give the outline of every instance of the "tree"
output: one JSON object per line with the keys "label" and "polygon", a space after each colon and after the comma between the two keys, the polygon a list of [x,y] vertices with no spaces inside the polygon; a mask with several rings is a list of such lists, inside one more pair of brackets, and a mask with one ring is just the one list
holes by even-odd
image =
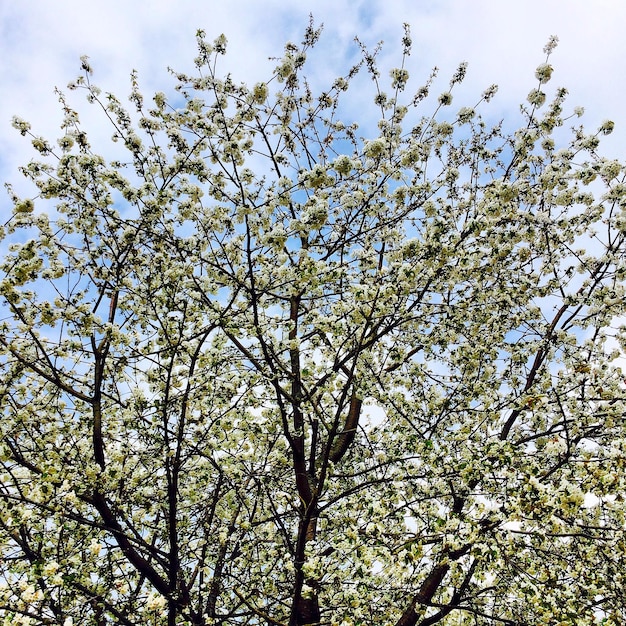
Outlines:
{"label": "tree", "polygon": [[[362,60],[317,97],[305,77],[306,61],[321,34],[311,23],[300,46],[288,43],[271,80],[248,87],[217,71],[226,39],[210,43],[198,32],[197,75],[175,74],[177,94],[145,103],[133,74],[130,111],[93,85],[87,58],[72,89],[82,90],[112,126],[117,160],[98,155],[63,93],[63,135],[55,145],[33,134],[27,121],[13,120],[42,156],[21,170],[37,187],[37,198],[21,199],[9,188],[15,208],[3,231],[1,353],[0,613],[6,624],[180,625],[552,624],[624,623],[626,561],[624,380],[622,375],[626,215],[625,167],[598,154],[599,136],[612,130],[610,121],[590,135],[563,113],[566,91],[558,88],[546,105],[553,37],[516,131],[487,123],[474,108],[451,109],[453,88],[466,74],[463,63],[436,101],[428,96],[435,76],[407,96],[410,35],[405,29],[401,67],[392,70],[386,92],[374,52],[361,45]],[[362,139],[346,94],[365,71],[370,77],[379,130]]]}

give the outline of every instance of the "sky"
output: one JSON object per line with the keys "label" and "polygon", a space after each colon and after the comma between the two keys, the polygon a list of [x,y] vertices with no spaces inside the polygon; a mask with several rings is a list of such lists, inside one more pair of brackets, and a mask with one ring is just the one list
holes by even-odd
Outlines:
{"label": "sky", "polygon": [[[129,73],[136,69],[145,94],[171,91],[174,82],[166,69],[192,70],[197,29],[204,29],[210,41],[224,32],[230,44],[223,66],[239,80],[254,83],[268,78],[287,40],[299,42],[311,14],[317,24],[324,23],[324,34],[309,72],[335,76],[341,75],[359,56],[354,36],[369,46],[385,41],[380,63],[393,67],[400,57],[403,23],[410,23],[414,48],[407,67],[419,86],[434,65],[440,67],[440,91],[445,90],[450,76],[461,61],[468,61],[468,74],[454,105],[473,105],[485,88],[494,83],[500,85],[497,96],[488,106],[494,118],[519,120],[519,105],[536,85],[535,67],[544,61],[543,47],[552,34],[560,39],[551,61],[555,69],[550,87],[563,86],[569,90],[568,106],[583,106],[586,112],[581,121],[592,131],[608,118],[617,124],[612,135],[603,139],[601,153],[626,162],[626,39],[626,1],[617,0],[314,0],[0,0],[0,184],[11,181],[20,195],[28,196],[32,188],[20,175],[17,168],[37,156],[27,140],[10,125],[14,114],[31,122],[34,133],[53,140],[60,136],[61,111],[54,87],[63,88],[79,74],[81,55],[89,55],[96,85],[123,98],[129,93]],[[81,96],[72,92],[70,102],[78,109],[92,140],[102,125],[102,145],[93,145],[96,151],[106,150],[109,133]],[[12,214],[9,198],[0,188],[0,225]],[[356,119],[359,114],[359,102],[354,102]]]}
{"label": "sky", "polygon": [[[413,77],[425,79],[433,66],[439,66],[442,92],[459,61],[470,63],[457,106],[474,104],[483,90],[494,82],[501,87],[492,105],[495,116],[515,118],[526,95],[536,84],[534,70],[544,59],[543,47],[551,34],[559,37],[560,43],[551,60],[555,70],[551,85],[568,87],[570,107],[583,106],[587,112],[581,121],[591,130],[608,118],[616,122],[616,131],[603,142],[605,155],[626,160],[626,39],[622,36],[626,19],[626,3],[622,0],[527,0],[518,3],[501,0],[249,0],[27,0],[0,0],[0,139],[0,182],[20,183],[17,168],[35,155],[27,140],[11,127],[11,119],[15,114],[31,122],[34,132],[52,140],[60,136],[60,107],[53,88],[63,88],[79,74],[80,55],[88,55],[94,70],[94,83],[124,98],[129,92],[129,73],[137,69],[144,93],[167,92],[174,84],[166,69],[191,70],[195,51],[195,31],[202,27],[210,40],[224,32],[230,43],[224,66],[238,79],[253,83],[268,78],[275,64],[268,58],[281,56],[285,41],[299,41],[312,12],[316,24],[324,23],[324,33],[311,72],[342,74],[356,58],[355,35],[368,46],[385,41],[381,62],[391,67],[400,59],[403,22],[410,23],[415,48],[407,66]],[[81,113],[89,131],[92,112],[82,98],[73,92],[71,102]],[[8,211],[8,198],[0,192],[0,212]]]}
{"label": "sky", "polygon": [[[626,161],[626,0],[615,0],[239,0],[0,0],[0,184],[10,180],[19,191],[31,189],[18,173],[18,167],[36,156],[28,141],[10,126],[14,114],[30,121],[34,132],[52,140],[60,136],[61,113],[54,87],[63,88],[79,74],[81,54],[89,56],[97,85],[124,98],[129,92],[129,73],[135,68],[145,93],[171,90],[173,80],[166,69],[191,70],[195,53],[195,31],[203,28],[210,40],[224,32],[230,43],[224,66],[239,79],[252,83],[268,78],[275,64],[269,57],[280,57],[286,40],[299,41],[311,14],[317,24],[324,23],[324,34],[317,50],[316,63],[308,71],[341,75],[359,55],[354,36],[370,46],[385,41],[381,62],[392,66],[400,58],[403,23],[410,23],[414,48],[407,67],[420,85],[434,65],[440,67],[441,91],[461,60],[469,62],[468,73],[456,105],[473,105],[483,90],[496,82],[500,92],[489,106],[495,117],[517,120],[520,104],[535,85],[534,70],[544,59],[543,48],[551,34],[560,39],[551,61],[555,69],[550,85],[568,87],[570,107],[582,106],[587,110],[581,121],[592,131],[608,118],[617,123],[613,135],[603,139],[603,154]],[[100,121],[75,91],[71,98],[92,136]],[[9,197],[0,190],[0,225],[11,213]],[[355,102],[355,117],[359,112],[359,102]]]}

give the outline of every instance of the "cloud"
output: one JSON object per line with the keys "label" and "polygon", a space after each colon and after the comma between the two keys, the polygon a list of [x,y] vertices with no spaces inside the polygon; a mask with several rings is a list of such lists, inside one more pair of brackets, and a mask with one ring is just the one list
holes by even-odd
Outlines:
{"label": "cloud", "polygon": [[27,3],[3,3],[0,7],[0,83],[4,97],[0,102],[0,180],[16,179],[16,167],[33,156],[27,141],[9,126],[12,115],[17,114],[31,121],[37,132],[55,139],[61,115],[53,87],[63,87],[78,73],[80,55],[88,54],[95,71],[96,83],[124,98],[129,92],[128,74],[136,68],[145,91],[167,90],[174,83],[165,69],[191,70],[195,53],[195,31],[203,27],[210,39],[224,31],[229,40],[229,54],[224,60],[224,69],[233,72],[239,79],[254,82],[266,76],[273,66],[267,57],[280,55],[285,40],[299,40],[312,10],[317,23],[325,23],[325,35],[316,53],[314,69],[322,76],[337,74],[356,58],[355,34],[368,46],[385,39],[381,60],[390,67],[399,57],[403,22],[411,23],[415,47],[408,66],[415,77],[426,77],[432,65],[441,66],[442,89],[460,60],[469,61],[468,80],[459,92],[459,104],[471,104],[485,87],[496,81],[501,88],[492,113],[502,116],[517,114],[519,104],[534,85],[534,67],[543,60],[543,46],[551,34],[559,35],[560,43],[553,60],[555,67],[554,82],[569,88],[571,106],[582,105],[588,110],[584,120],[592,129],[607,117],[617,121],[616,133],[604,143],[611,156],[625,156],[626,116],[621,105],[626,92],[626,42],[619,28],[626,22],[626,4],[616,0],[568,0],[527,0],[522,3],[498,3],[491,0],[449,0],[417,2],[413,0],[319,0],[315,3],[286,3],[282,0],[234,0],[228,3],[206,3],[195,0],[92,1],[66,0],[62,3],[32,0]]}

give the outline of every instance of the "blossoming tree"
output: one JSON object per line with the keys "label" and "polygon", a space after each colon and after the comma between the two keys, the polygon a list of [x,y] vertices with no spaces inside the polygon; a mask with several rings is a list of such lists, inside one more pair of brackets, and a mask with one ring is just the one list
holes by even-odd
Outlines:
{"label": "blossoming tree", "polygon": [[[452,90],[466,72],[461,64],[446,93],[430,98],[434,75],[422,88],[410,90],[407,63],[411,42],[406,30],[402,63],[387,81],[377,70],[376,53],[362,47],[362,61],[317,96],[305,78],[306,58],[321,34],[311,24],[301,45],[288,44],[271,79],[249,88],[217,70],[225,39],[210,44],[198,33],[197,75],[175,74],[178,93],[145,102],[133,74],[130,110],[92,84],[88,59],[72,89],[84,92],[112,128],[116,159],[99,155],[63,94],[63,135],[55,144],[37,136],[23,119],[13,123],[41,155],[21,170],[36,186],[36,198],[17,198],[2,233],[0,349],[1,468],[0,509],[0,614],[5,624],[268,625],[590,624],[626,621],[625,434],[620,318],[624,313],[626,194],[623,165],[598,155],[599,136],[611,132],[610,122],[589,135],[564,113],[564,88],[546,99],[551,39],[516,133],[488,123],[474,108],[454,108]],[[356,127],[349,85],[369,73],[379,129]]]}

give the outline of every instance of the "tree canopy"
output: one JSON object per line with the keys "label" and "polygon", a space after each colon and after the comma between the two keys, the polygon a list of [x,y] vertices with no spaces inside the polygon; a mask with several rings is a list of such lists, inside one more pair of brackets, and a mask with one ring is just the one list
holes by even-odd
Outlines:
{"label": "tree canopy", "polygon": [[[55,142],[38,136],[22,118],[13,123],[40,155],[21,169],[36,187],[32,198],[21,198],[9,187],[13,208],[2,229],[0,336],[0,614],[5,624],[363,626],[575,624],[623,624],[626,619],[625,456],[623,345],[626,209],[625,166],[598,153],[599,137],[612,131],[610,121],[591,134],[578,125],[582,109],[567,112],[566,89],[547,90],[556,38],[551,39],[515,129],[480,114],[497,89],[490,86],[473,106],[456,107],[452,95],[467,69],[462,63],[443,93],[435,93],[435,72],[420,86],[410,86],[410,30],[404,32],[400,67],[382,73],[374,50],[360,45],[361,61],[320,91],[307,80],[307,59],[321,34],[311,23],[301,44],[288,44],[269,79],[249,87],[218,69],[226,38],[209,42],[200,30],[195,74],[174,73],[176,91],[144,99],[134,73],[129,106],[94,85],[88,58],[70,89],[83,93],[110,127],[115,147],[93,145],[68,97],[61,92],[62,136]],[[375,128],[356,122],[378,118]]]}

